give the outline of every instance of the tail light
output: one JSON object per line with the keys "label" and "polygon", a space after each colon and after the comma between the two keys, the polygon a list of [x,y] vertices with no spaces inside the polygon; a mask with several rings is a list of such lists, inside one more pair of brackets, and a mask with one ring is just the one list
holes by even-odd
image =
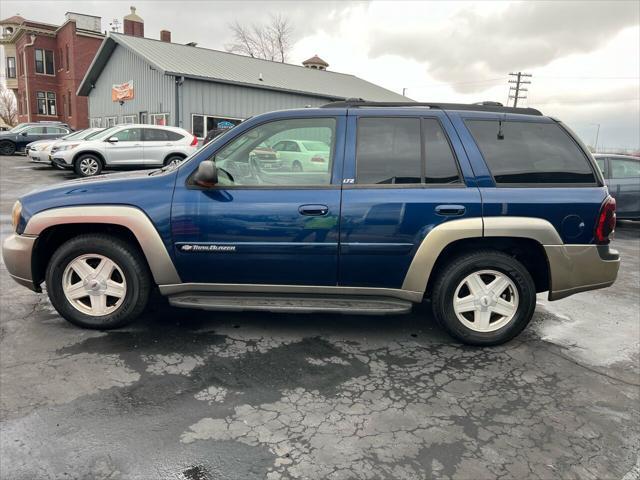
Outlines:
{"label": "tail light", "polygon": [[190,146],[197,146],[198,144],[198,140],[196,136],[193,136],[192,142],[191,142]]}
{"label": "tail light", "polygon": [[616,223],[616,202],[614,198],[610,196],[608,196],[603,203],[601,207],[595,229],[595,237],[596,243],[605,245],[610,242],[610,235],[614,232]]}
{"label": "tail light", "polygon": [[324,163],[325,161],[326,160],[322,157],[318,156],[315,156],[311,158],[311,162],[318,163]]}

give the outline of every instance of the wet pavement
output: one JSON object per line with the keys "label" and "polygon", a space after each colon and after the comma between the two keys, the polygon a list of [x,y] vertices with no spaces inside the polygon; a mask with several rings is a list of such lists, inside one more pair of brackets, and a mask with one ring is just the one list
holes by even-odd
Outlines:
{"label": "wet pavement", "polygon": [[[620,225],[614,245],[624,255],[620,277],[614,287],[548,303],[541,294],[533,322],[520,337],[504,346],[483,349],[459,346],[435,325],[427,306],[418,307],[410,316],[368,317],[329,315],[232,314],[172,309],[161,302],[131,327],[107,333],[77,329],[60,318],[43,294],[32,293],[12,282],[1,265],[0,277],[0,478],[182,479],[191,480],[280,478],[339,479],[363,478],[522,479],[526,478],[633,479],[640,478],[640,356],[640,227],[635,224]],[[10,231],[10,209],[17,196],[35,187],[71,178],[71,173],[30,165],[24,157],[0,157],[0,176],[2,237]]]}

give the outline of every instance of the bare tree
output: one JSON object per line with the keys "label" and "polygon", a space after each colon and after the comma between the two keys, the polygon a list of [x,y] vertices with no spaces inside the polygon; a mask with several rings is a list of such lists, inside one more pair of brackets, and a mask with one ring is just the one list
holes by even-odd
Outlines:
{"label": "bare tree", "polygon": [[14,126],[17,122],[18,116],[16,99],[14,93],[10,90],[0,86],[0,119],[6,124],[10,126]]}
{"label": "bare tree", "polygon": [[261,24],[245,25],[236,20],[229,26],[233,34],[234,42],[225,46],[226,50],[230,52],[242,54],[255,58],[260,58],[284,63],[291,48],[293,31],[293,27],[289,19],[279,14],[271,17],[267,24]]}

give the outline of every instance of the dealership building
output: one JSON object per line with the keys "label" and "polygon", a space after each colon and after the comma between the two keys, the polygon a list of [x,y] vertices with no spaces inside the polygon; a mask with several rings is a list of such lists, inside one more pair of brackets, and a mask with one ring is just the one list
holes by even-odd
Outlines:
{"label": "dealership building", "polygon": [[256,114],[282,109],[321,105],[331,101],[355,97],[373,101],[408,101],[403,96],[354,76],[326,70],[327,63],[315,55],[300,66],[265,60],[183,44],[172,43],[168,31],[159,32],[161,40],[145,38],[142,22],[139,29],[129,28],[129,35],[110,32],[106,36],[78,89],[78,95],[88,97],[90,125],[102,127],[126,123],[147,123],[179,126],[202,138],[210,129],[227,127]]}

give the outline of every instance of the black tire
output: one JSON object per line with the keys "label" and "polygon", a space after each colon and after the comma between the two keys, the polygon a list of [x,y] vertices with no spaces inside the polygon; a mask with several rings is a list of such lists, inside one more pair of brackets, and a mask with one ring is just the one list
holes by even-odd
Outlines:
{"label": "black tire", "polygon": [[170,155],[170,156],[166,158],[163,165],[166,166],[167,166],[173,162],[176,161],[181,161],[185,158],[179,155]]}
{"label": "black tire", "polygon": [[[524,266],[516,259],[502,252],[493,250],[481,250],[457,257],[440,272],[434,284],[432,298],[432,307],[434,315],[439,324],[452,336],[463,343],[470,345],[486,346],[502,344],[512,339],[523,331],[530,321],[534,312],[536,303],[536,289],[532,277]],[[507,276],[516,287],[518,296],[518,307],[512,319],[502,327],[490,332],[479,332],[467,327],[458,317],[454,310],[454,296],[458,287],[468,275],[484,270],[491,270],[499,272]]]}
{"label": "black tire", "polygon": [[[152,285],[150,273],[145,261],[141,258],[142,254],[137,248],[124,241],[112,236],[104,234],[88,234],[75,237],[61,245],[54,253],[47,267],[46,274],[46,281],[47,291],[51,302],[60,315],[73,324],[83,328],[106,330],[121,327],[133,321],[143,312],[147,305]],[[108,258],[115,262],[122,272],[126,283],[124,299],[116,310],[106,315],[96,316],[84,313],[70,303],[64,292],[63,285],[63,275],[67,266],[75,259],[83,254],[97,254]]]}
{"label": "black tire", "polygon": [[10,141],[3,141],[1,142],[0,143],[0,155],[7,156],[14,155],[16,151],[16,147],[14,143]]}
{"label": "black tire", "polygon": [[302,164],[299,161],[295,160],[292,164],[292,171],[295,172],[302,172],[303,170]]}
{"label": "black tire", "polygon": [[[102,172],[103,168],[103,163],[101,159],[95,155],[91,154],[83,154],[76,159],[74,163],[74,170],[77,175],[83,177],[89,177],[93,176],[98,175]],[[91,169],[88,168],[84,168],[85,162],[92,166]]]}

